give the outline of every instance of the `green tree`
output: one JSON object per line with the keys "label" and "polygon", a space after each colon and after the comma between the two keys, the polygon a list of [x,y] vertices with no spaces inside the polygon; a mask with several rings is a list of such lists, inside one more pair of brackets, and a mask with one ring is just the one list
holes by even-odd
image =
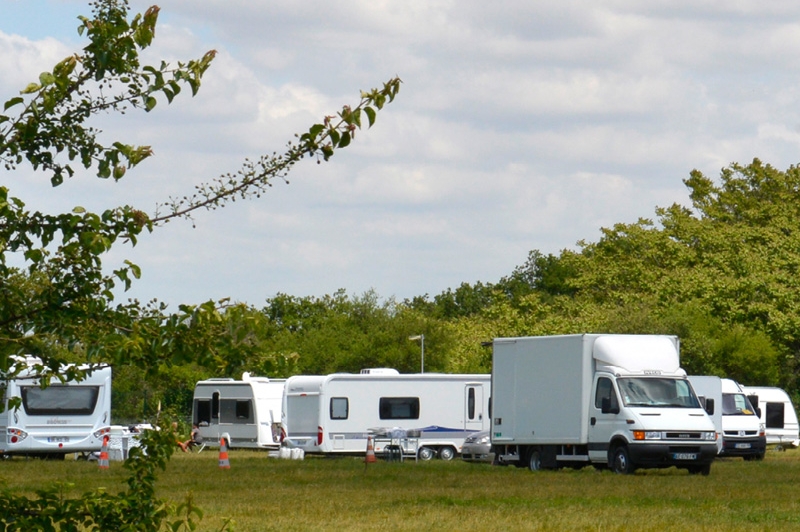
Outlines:
{"label": "green tree", "polygon": [[[134,365],[156,375],[162,367],[191,362],[214,368],[226,367],[225,356],[243,343],[240,329],[226,327],[236,320],[225,320],[224,304],[210,302],[195,306],[181,305],[176,313],[168,313],[165,305],[159,302],[114,304],[114,288],[127,288],[141,274],[137,266],[127,261],[109,274],[103,268],[102,255],[119,242],[135,245],[141,236],[174,219],[189,218],[199,209],[213,210],[238,199],[257,197],[276,179],[284,179],[295,163],[307,157],[327,161],[336,150],[348,146],[361,126],[372,126],[379,110],[396,96],[401,80],[394,78],[377,89],[362,93],[358,105],[346,107],[298,136],[283,153],[245,161],[239,170],[208,181],[184,197],[161,204],[150,215],[133,206],[111,207],[97,214],[77,205],[69,213],[53,214],[28,210],[24,201],[12,195],[10,186],[0,186],[0,371],[8,372],[12,355],[33,353],[44,359],[43,382],[71,361],[110,362],[117,366]],[[159,102],[171,103],[183,90],[195,95],[216,54],[210,50],[202,58],[174,64],[142,65],[138,54],[153,42],[159,9],[155,6],[131,18],[126,0],[98,0],[92,3],[92,17],[80,17],[79,33],[89,40],[83,50],[64,59],[4,104],[0,120],[0,158],[7,172],[26,164],[46,174],[54,188],[81,169],[92,170],[99,178],[119,180],[152,153],[148,146],[132,146],[122,142],[102,143],[90,120],[99,113],[155,110]],[[167,430],[146,440],[147,452],[130,461],[132,475],[128,494],[64,502],[64,527],[73,527],[73,517],[90,529],[120,529],[122,523],[148,530],[158,529],[170,513],[154,495],[155,472],[171,455],[174,440]],[[11,516],[4,523],[8,529],[46,529],[52,525],[38,503],[4,493],[0,498],[0,515]],[[196,514],[190,509],[169,528],[190,527]],[[121,521],[100,521],[100,514],[116,515]],[[70,372],[70,378],[82,378],[80,373]]]}

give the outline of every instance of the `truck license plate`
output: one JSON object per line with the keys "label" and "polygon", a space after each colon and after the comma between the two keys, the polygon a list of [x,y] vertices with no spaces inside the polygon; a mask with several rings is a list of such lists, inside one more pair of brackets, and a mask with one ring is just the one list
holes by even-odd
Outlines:
{"label": "truck license plate", "polygon": [[749,449],[751,448],[751,444],[749,443],[739,443],[735,444],[735,446],[736,449]]}
{"label": "truck license plate", "polygon": [[676,460],[696,460],[697,458],[697,454],[695,453],[673,453],[673,459]]}
{"label": "truck license plate", "polygon": [[48,442],[55,443],[62,443],[69,442],[69,437],[48,437]]}

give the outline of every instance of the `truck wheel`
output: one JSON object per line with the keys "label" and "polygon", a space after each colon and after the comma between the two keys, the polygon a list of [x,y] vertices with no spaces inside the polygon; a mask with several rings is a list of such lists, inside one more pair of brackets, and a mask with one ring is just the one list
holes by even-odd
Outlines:
{"label": "truck wheel", "polygon": [[539,451],[534,450],[530,453],[528,466],[531,471],[538,471],[542,470],[541,455]]}
{"label": "truck wheel", "polygon": [[418,458],[423,461],[429,461],[434,457],[435,453],[433,449],[429,447],[421,447],[418,451]]}
{"label": "truck wheel", "polygon": [[619,474],[630,474],[636,470],[630,460],[628,449],[625,445],[620,445],[614,449],[611,464],[612,471]]}
{"label": "truck wheel", "polygon": [[445,461],[449,461],[453,459],[456,453],[455,449],[449,446],[445,446],[439,449],[439,458]]}

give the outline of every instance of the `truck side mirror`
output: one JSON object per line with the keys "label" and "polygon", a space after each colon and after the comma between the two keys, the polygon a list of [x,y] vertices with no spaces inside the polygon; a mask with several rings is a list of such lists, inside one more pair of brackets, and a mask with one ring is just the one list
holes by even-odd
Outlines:
{"label": "truck side mirror", "polygon": [[603,397],[601,401],[601,412],[604,414],[617,414],[621,411],[616,403],[612,408],[611,397]]}
{"label": "truck side mirror", "polygon": [[714,413],[715,406],[715,402],[713,398],[706,398],[705,401],[704,408],[708,415],[713,415]]}

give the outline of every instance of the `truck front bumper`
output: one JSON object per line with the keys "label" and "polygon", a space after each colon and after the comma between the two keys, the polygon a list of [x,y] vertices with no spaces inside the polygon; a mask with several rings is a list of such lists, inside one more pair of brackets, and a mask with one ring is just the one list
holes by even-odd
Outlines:
{"label": "truck front bumper", "polygon": [[630,443],[629,449],[630,459],[634,464],[647,467],[667,467],[672,466],[683,467],[710,464],[717,455],[717,447],[715,443],[711,442],[699,444],[671,444],[666,442],[652,443],[654,442],[640,443]]}

